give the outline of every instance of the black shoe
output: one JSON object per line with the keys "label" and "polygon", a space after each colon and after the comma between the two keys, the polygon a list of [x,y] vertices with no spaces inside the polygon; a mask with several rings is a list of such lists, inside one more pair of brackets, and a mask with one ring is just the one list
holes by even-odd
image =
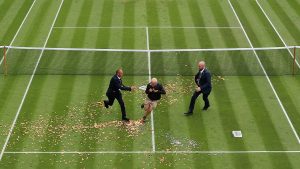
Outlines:
{"label": "black shoe", "polygon": [[144,107],[144,104],[141,104],[141,109],[145,108]]}
{"label": "black shoe", "polygon": [[109,106],[107,102],[108,101],[103,101],[106,108],[109,108]]}
{"label": "black shoe", "polygon": [[209,106],[205,106],[205,108],[204,106],[202,110],[204,111],[208,110]]}
{"label": "black shoe", "polygon": [[121,119],[123,120],[121,121],[127,122],[131,121],[127,118],[125,117]]}
{"label": "black shoe", "polygon": [[184,115],[188,116],[193,114],[193,112],[188,112],[184,113]]}

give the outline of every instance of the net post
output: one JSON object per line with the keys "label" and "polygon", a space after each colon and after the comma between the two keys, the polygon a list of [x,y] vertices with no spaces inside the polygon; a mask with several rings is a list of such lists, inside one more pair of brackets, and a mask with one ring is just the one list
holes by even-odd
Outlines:
{"label": "net post", "polygon": [[7,55],[6,57],[7,50],[5,45],[3,48],[3,68],[4,76],[7,76],[8,72],[7,67]]}
{"label": "net post", "polygon": [[293,77],[295,75],[295,71],[296,57],[296,46],[294,46],[293,53],[293,66],[292,71]]}

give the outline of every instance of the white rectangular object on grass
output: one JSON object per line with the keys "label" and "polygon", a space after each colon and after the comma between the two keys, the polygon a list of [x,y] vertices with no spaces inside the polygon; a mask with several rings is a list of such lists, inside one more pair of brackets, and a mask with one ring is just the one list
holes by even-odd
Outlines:
{"label": "white rectangular object on grass", "polygon": [[145,85],[141,86],[140,85],[139,89],[145,91],[146,91],[147,86]]}
{"label": "white rectangular object on grass", "polygon": [[233,137],[242,138],[242,132],[240,131],[232,131],[232,133]]}

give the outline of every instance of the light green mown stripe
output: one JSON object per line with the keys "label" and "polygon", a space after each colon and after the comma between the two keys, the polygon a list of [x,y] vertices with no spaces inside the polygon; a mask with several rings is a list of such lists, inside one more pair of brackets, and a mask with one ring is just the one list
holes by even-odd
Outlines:
{"label": "light green mown stripe", "polygon": [[[58,128],[56,128],[56,126],[65,124],[67,120],[66,117],[68,116],[68,112],[64,111],[66,109],[66,105],[70,104],[71,100],[72,100],[74,91],[73,91],[76,79],[77,78],[71,77],[61,76],[59,80],[59,84],[55,95],[55,100],[52,108],[53,112],[51,112],[49,121],[48,122],[45,136],[41,144],[40,151],[60,151],[60,146],[61,148],[62,141],[60,137],[56,137],[61,134],[62,134],[62,131]],[[46,161],[48,160],[45,155],[40,157],[37,168],[41,168],[42,166],[46,166],[47,168],[52,167],[53,167],[53,164],[50,164]]]}
{"label": "light green mown stripe", "polygon": [[[221,7],[218,2],[209,1],[211,2],[211,5],[212,11],[219,11],[219,15],[214,15],[214,18],[218,24],[219,22],[219,20],[224,20],[222,21],[226,23],[224,24],[228,24],[227,18],[225,18],[224,13]],[[223,41],[226,45],[227,47],[234,46],[238,47],[239,45],[239,43],[237,41],[235,36],[227,36],[227,33],[221,30],[220,32],[222,36]],[[232,65],[233,69],[235,72],[239,72],[242,70],[239,70],[240,66],[239,65],[243,63],[246,63],[246,61],[244,57],[238,58],[234,57],[230,57],[230,58]],[[236,109],[235,110],[235,105],[239,104],[240,102],[240,97],[238,100],[234,100],[233,103],[237,103],[232,105],[232,113],[236,113],[233,115],[236,117],[236,121],[239,127],[241,127],[244,125],[238,122],[239,120],[240,122],[239,117],[240,111]],[[230,86],[235,86],[235,83],[231,81],[230,81],[228,85],[226,85],[227,90],[230,91],[228,88],[232,87]],[[245,68],[246,72],[250,72],[249,67],[246,65],[244,65],[243,68],[244,70]],[[244,142],[245,145],[242,147],[246,149],[247,145],[246,144],[248,143]],[[228,94],[228,99],[230,100],[232,94],[230,94],[229,96]],[[242,130],[243,132],[242,128],[238,128],[240,129],[231,129],[234,130]],[[229,32],[233,35],[234,35],[230,29]],[[228,63],[223,63],[223,64],[228,66]],[[250,163],[251,162],[249,158],[248,163]]]}
{"label": "light green mown stripe", "polygon": [[[55,35],[51,37],[48,41],[47,47],[56,47],[65,46],[70,43],[72,42],[67,40],[70,40],[68,39],[74,36],[64,36],[69,34],[65,32],[69,32],[74,33],[74,31],[66,30],[60,30],[54,29],[52,35]],[[73,1],[65,1],[57,20],[55,24],[55,26],[60,25],[65,25],[67,21],[71,14],[72,5],[74,5]]]}
{"label": "light green mown stripe", "polygon": [[[191,54],[187,53],[182,53],[184,54],[178,56],[171,61],[175,62],[176,63],[168,62],[168,64],[172,64],[176,65],[177,63],[177,67],[179,70],[179,74],[193,74],[192,69],[191,67],[187,67],[182,64],[182,62],[188,61],[186,62],[191,63],[189,59]],[[183,26],[182,20],[181,20],[179,11],[179,7],[177,3],[178,2],[169,2],[168,5],[169,14],[170,22],[172,26]],[[172,29],[173,36],[174,40],[174,44],[175,48],[187,48],[187,44],[186,40],[185,33],[182,29]],[[188,120],[185,125],[188,127],[189,135],[192,138],[202,138],[204,141],[206,138],[206,134],[203,135],[199,132],[194,132],[196,121],[194,121]],[[184,104],[183,104],[186,109],[187,112],[189,104],[189,99],[185,99]],[[211,161],[207,160],[207,166],[212,166]],[[203,126],[201,122],[200,126],[196,125],[197,127],[204,128],[203,132],[205,129],[204,124]],[[199,165],[197,160],[194,164],[195,166]],[[192,19],[192,15],[190,15],[191,17]],[[185,112],[180,112],[183,113]]]}
{"label": "light green mown stripe", "polygon": [[[243,25],[245,30],[254,46],[254,47],[275,46],[282,46],[282,44],[280,40],[276,34],[274,32],[272,28],[261,12],[255,1],[243,1],[243,3],[242,3],[238,1],[232,1],[232,3]],[[249,15],[249,13],[253,14],[254,15]]]}
{"label": "light green mown stripe", "polygon": [[[297,44],[300,44],[300,39],[298,38],[300,35],[299,24],[299,20],[297,25],[297,21],[293,20],[289,17],[287,13],[280,5],[276,0],[272,1],[267,1],[271,7],[273,11],[277,11],[275,13],[280,20],[283,24],[282,24],[289,32],[294,39]],[[294,29],[291,29],[292,28]]]}
{"label": "light green mown stripe", "polygon": [[[28,95],[20,114],[19,119],[14,129],[14,132],[10,140],[7,151],[15,150],[13,151],[21,151],[26,148],[26,141],[30,133],[26,133],[26,129],[30,127],[30,122],[32,122],[36,114],[40,112],[34,110],[36,110],[37,109],[41,96],[44,83],[46,79],[44,79],[39,83],[38,88],[33,88],[29,91],[29,95]],[[18,159],[21,156],[15,156],[14,158]],[[10,161],[14,159],[9,159],[9,161]],[[13,164],[17,166],[17,163]]]}
{"label": "light green mown stripe", "polygon": [[300,116],[299,97],[298,92],[300,89],[299,87],[300,81],[298,76],[294,77],[288,76],[284,76],[280,77],[271,77],[272,81],[275,85],[275,89],[280,92],[278,93],[288,113],[291,120],[295,127],[298,134],[299,136],[300,132]]}
{"label": "light green mown stripe", "polygon": [[[89,80],[87,87],[88,91],[86,94],[86,99],[88,103],[87,104],[85,108],[84,106],[84,113],[83,124],[87,126],[92,126],[93,124],[98,122],[101,116],[97,113],[99,112],[90,112],[89,107],[89,103],[92,102],[96,103],[95,102],[97,101],[95,97],[95,91],[98,85],[96,84],[100,83],[97,78],[93,77],[90,77]],[[97,136],[99,132],[99,130],[93,130],[89,129],[91,130],[83,131],[81,134],[78,151],[96,151],[97,149],[97,141],[99,138],[94,137]],[[96,155],[91,155],[88,160],[87,160],[82,163],[78,163],[87,155],[83,155],[83,157],[80,157],[76,160],[78,161],[77,168],[82,168],[86,167],[91,168],[96,167],[95,163],[95,159],[90,157],[92,157]],[[104,88],[105,87],[100,88],[103,90]],[[89,117],[93,119],[86,118]],[[99,90],[98,93],[100,93]]]}
{"label": "light green mown stripe", "polygon": [[[227,89],[225,85],[223,87],[221,86],[214,88],[214,92],[220,94],[220,96],[216,98],[216,102],[212,105],[214,105],[216,109],[218,109],[219,114],[221,121],[223,133],[226,133],[225,139],[230,150],[246,149],[245,148],[245,144],[243,140],[239,140],[232,137],[230,133],[231,133],[231,131],[240,129],[240,126],[237,121],[236,113],[232,105],[231,104],[229,94]],[[238,168],[242,167],[246,162],[247,166],[251,166],[251,163],[249,158],[245,154],[245,158],[243,162],[239,161],[240,160],[231,159],[234,164],[235,167]]]}
{"label": "light green mown stripe", "polygon": [[[9,1],[0,6],[0,9],[2,9],[0,13],[0,28],[1,26],[0,35],[0,44],[3,45],[9,45],[11,42],[25,15],[29,8],[32,3],[29,1],[15,1],[11,0],[11,1]],[[15,2],[14,3],[11,7],[5,6],[7,5],[11,5],[12,2]],[[3,13],[4,11],[5,13],[5,14]]]}
{"label": "light green mown stripe", "polygon": [[[241,21],[242,22],[249,37],[254,47],[260,47],[265,45],[265,40],[274,44],[281,46],[283,44],[282,43],[278,37],[270,27],[270,25],[266,25],[265,28],[266,27],[270,30],[268,34],[266,35],[273,35],[273,39],[268,39],[268,38],[258,34],[257,29],[258,31],[258,27],[256,30],[252,25],[254,25],[250,22],[253,22],[248,15],[246,17],[245,9],[243,9],[247,7],[241,6],[241,4],[237,2],[238,3],[234,3],[235,9],[236,9]],[[278,60],[280,60],[282,65],[286,65],[287,68],[290,60],[288,51],[283,50],[285,51],[281,51],[281,55],[277,58],[275,54],[272,58],[273,55],[266,51],[258,51],[257,53],[268,75],[279,75],[281,74],[283,70],[274,65],[278,65]],[[264,19],[261,19],[265,16],[262,16],[261,12],[257,11],[259,12],[252,11],[255,12],[257,16],[256,16],[258,20],[261,20],[262,24],[266,24],[268,20]],[[258,10],[257,8],[257,4],[252,4],[256,2],[254,2],[248,5],[252,5],[254,9]],[[260,37],[264,37],[265,38],[260,38]]]}
{"label": "light green mown stripe", "polygon": [[[279,136],[274,125],[276,125],[271,119],[269,113],[273,113],[268,110],[267,106],[263,97],[263,95],[267,95],[268,94],[263,94],[259,91],[258,90],[258,86],[255,82],[254,80],[247,80],[247,82],[245,82],[241,79],[240,83],[242,86],[243,90],[242,90],[247,97],[248,98],[248,102],[250,106],[252,114],[259,129],[259,134],[262,139],[267,150],[270,150],[275,148],[278,149],[284,149]],[[274,165],[274,167],[278,165],[280,162],[276,159],[271,159]],[[251,98],[255,98],[255,101],[251,101],[250,97]],[[285,157],[284,161],[288,161],[287,157]]]}
{"label": "light green mown stripe", "polygon": [[[203,23],[203,16],[199,7],[200,4],[195,1],[188,1],[188,4],[191,17],[192,15],[193,20],[193,24],[196,26],[198,22]],[[199,137],[206,142],[206,143],[203,148],[205,149],[209,149],[209,144],[211,144],[207,141],[209,141],[208,134],[206,131],[208,131],[208,130],[204,124],[203,120],[199,123],[201,124],[200,127],[204,129],[201,131],[203,132],[199,133]],[[200,48],[202,47],[205,48],[205,47],[203,44],[202,38],[203,39],[207,39],[205,38],[206,36],[209,41],[209,38],[207,34],[206,30],[196,30],[197,40],[198,38],[198,42],[200,45],[199,49]],[[199,31],[204,31],[204,34],[203,34]],[[210,159],[209,163],[213,162]],[[194,64],[192,63],[191,65],[195,65],[195,62]],[[199,107],[197,106],[195,106],[195,108]],[[201,100],[201,98],[198,99]],[[188,104],[185,105],[188,106]],[[213,165],[211,164],[210,164],[211,166]],[[200,36],[203,35],[205,36]],[[191,93],[192,95],[192,90]],[[198,109],[194,109],[196,110]]]}
{"label": "light green mown stripe", "polygon": [[[84,26],[82,27],[88,26],[90,16],[91,12],[92,4],[93,6],[93,1],[85,1],[82,5],[80,9],[80,14],[77,20],[76,26]],[[86,34],[88,30],[86,29],[75,29],[74,31],[74,35],[72,39],[72,47],[75,47],[79,48],[85,45],[86,44],[85,41],[88,41]],[[82,39],[83,38],[85,39]]]}
{"label": "light green mown stripe", "polygon": [[[240,127],[237,121],[237,117],[231,113],[235,111],[234,110],[232,106],[228,103],[221,104],[223,103],[221,102],[228,101],[229,101],[229,94],[227,90],[226,91],[224,87],[219,87],[221,88],[213,88],[214,92],[218,93],[222,93],[222,96],[218,97],[216,97],[216,103],[214,103],[214,104],[218,110],[221,121],[222,127],[224,133],[229,133],[235,128],[240,128]],[[245,149],[245,147],[244,142],[234,141],[233,142],[232,138],[229,134],[225,136],[226,143],[227,141],[227,146],[231,149]],[[214,69],[216,71],[221,73],[220,60],[216,59],[215,55],[213,54],[205,58],[208,64],[209,62],[214,63],[215,66]],[[251,161],[250,163],[249,158],[245,158],[245,159],[242,163],[241,161],[232,159],[235,166],[238,168],[242,167],[245,163],[250,166],[251,166]],[[208,37],[204,39],[206,39],[206,45],[211,46],[209,47],[214,47],[214,43],[213,42],[209,36],[207,30],[203,30],[204,37]],[[226,117],[225,113],[227,112],[231,114],[231,116],[227,115]],[[220,105],[225,105],[223,104],[227,105],[228,106],[224,107]],[[222,22],[226,22],[226,19],[225,21]]]}
{"label": "light green mown stripe", "polygon": [[296,8],[300,6],[300,5],[299,1],[295,0],[288,0],[290,1],[286,1],[290,6],[293,10],[295,12],[299,15],[297,16],[300,16],[300,13],[299,8]]}
{"label": "light green mown stripe", "polygon": [[[135,23],[135,6],[129,1],[124,1],[123,22],[123,26],[133,26]],[[135,38],[133,38],[135,35],[135,30],[125,29],[123,29],[122,44],[122,48],[125,48],[134,49],[135,45]],[[135,59],[134,57],[135,55],[131,53],[122,53],[121,63],[121,67],[125,67],[123,66],[126,65],[127,69],[124,70],[124,73],[129,72],[134,72],[135,68],[134,65]],[[134,162],[132,156],[129,156],[126,161],[120,161],[120,158],[122,158],[122,155],[116,155],[115,159],[114,160],[114,166],[116,167],[120,167],[125,165],[125,163],[130,166],[134,167],[133,164]],[[116,150],[121,150],[125,148],[130,150],[134,150],[134,140],[130,139],[131,140],[125,140],[127,141],[123,143],[127,145],[122,145],[119,143],[113,145],[115,151]],[[125,103],[126,111],[128,118],[133,118],[132,114],[128,112],[133,111],[130,108],[134,107],[134,101],[130,102],[125,98],[127,97],[123,97],[124,103]],[[125,131],[117,131],[115,134],[117,137],[122,135]],[[124,85],[130,86],[132,84],[125,83],[123,78],[123,81]],[[119,106],[117,101],[115,101],[115,106]],[[119,110],[119,117],[121,117],[121,113]],[[132,80],[134,81],[134,76],[132,76]]]}
{"label": "light green mown stripe", "polygon": [[51,1],[39,0],[41,1],[37,1],[35,5],[27,19],[26,24],[23,25],[23,27],[15,41],[14,45],[19,46],[42,46],[45,41],[51,25],[60,3],[60,1]]}
{"label": "light green mown stripe", "polygon": [[[1,85],[0,92],[1,99],[0,102],[0,118],[1,120],[4,114],[5,114],[4,112],[7,108],[6,106],[9,102],[8,97],[9,99],[9,97],[12,93],[13,89],[16,87],[16,83],[15,82],[17,79],[13,77],[10,77],[4,80],[0,82],[4,84],[1,84],[0,87]],[[0,76],[0,78],[5,78],[1,76]]]}
{"label": "light green mown stripe", "polygon": [[10,76],[5,78],[2,76],[0,76],[1,80],[0,81],[1,96],[0,101],[1,108],[0,113],[0,121],[1,125],[0,130],[1,134],[0,145],[3,146],[5,140],[8,133],[10,127],[11,127],[13,119],[17,110],[25,89],[28,82],[29,76]]}
{"label": "light green mown stripe", "polygon": [[13,3],[17,1],[15,1],[13,0],[4,2],[4,0],[3,0],[0,7],[1,7],[2,10],[0,12],[0,18],[1,22],[7,12],[11,8]]}

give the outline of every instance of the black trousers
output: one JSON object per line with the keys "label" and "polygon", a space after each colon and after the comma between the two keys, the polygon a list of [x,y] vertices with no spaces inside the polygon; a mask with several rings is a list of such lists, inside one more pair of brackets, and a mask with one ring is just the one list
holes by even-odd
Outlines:
{"label": "black trousers", "polygon": [[202,91],[198,92],[194,92],[194,93],[191,99],[189,108],[189,112],[193,112],[196,100],[201,93],[204,95],[202,97],[205,104],[204,107],[206,108],[210,106],[209,99],[208,101],[208,97],[210,93],[211,92],[207,93],[202,93]]}
{"label": "black trousers", "polygon": [[126,111],[124,102],[122,98],[122,94],[112,93],[106,93],[106,95],[108,98],[109,99],[104,102],[107,102],[109,106],[112,106],[115,100],[116,98],[121,108],[122,116],[122,118],[126,118]]}

